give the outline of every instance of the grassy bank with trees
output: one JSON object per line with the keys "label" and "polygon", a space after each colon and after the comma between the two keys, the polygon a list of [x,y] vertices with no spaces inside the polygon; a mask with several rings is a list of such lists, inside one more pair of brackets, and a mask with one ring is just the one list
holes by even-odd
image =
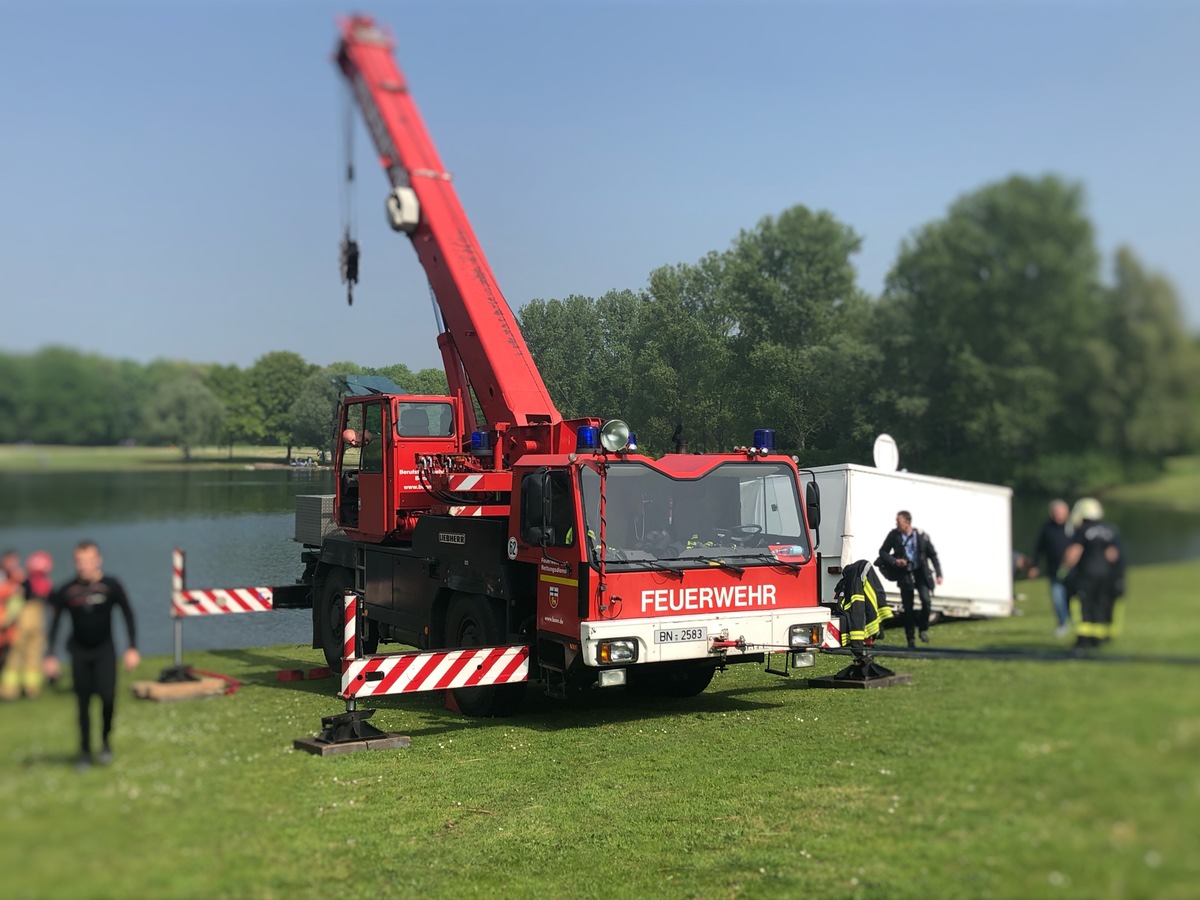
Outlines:
{"label": "grassy bank with trees", "polygon": [[1188,513],[1200,514],[1200,456],[1188,456],[1166,460],[1163,474],[1151,480],[1116,486],[1104,492],[1107,498],[1125,502],[1168,509]]}
{"label": "grassy bank with trees", "polygon": [[[278,683],[275,670],[319,659],[304,647],[188,654],[191,664],[244,680],[236,695],[164,706],[131,700],[124,674],[112,768],[72,771],[74,700],[60,689],[34,703],[0,705],[0,859],[6,894],[13,896],[232,896],[285,897],[411,895],[433,897],[954,897],[1183,898],[1193,896],[1200,869],[1194,845],[1200,802],[1195,760],[1200,750],[1200,666],[1144,663],[905,660],[894,665],[914,677],[910,685],[878,691],[821,691],[744,666],[725,672],[699,698],[658,702],[602,691],[574,708],[534,696],[522,715],[506,720],[470,720],[444,710],[435,698],[379,701],[378,725],[412,736],[412,748],[319,759],[291,750],[291,739],[314,732],[320,716],[339,711],[331,681]],[[1135,568],[1131,573],[1126,632],[1108,654],[1196,654],[1200,633],[1192,594],[1200,563]],[[1049,605],[1036,589],[1017,617],[934,627],[937,646],[1055,648]],[[150,659],[135,675],[152,678],[167,659]],[[840,668],[839,658],[818,659],[818,675]]]}
{"label": "grassy bank with trees", "polygon": [[736,235],[728,249],[651,273],[647,289],[531,302],[519,312],[522,329],[564,414],[617,415],[635,423],[640,443],[663,451],[678,424],[691,449],[716,449],[746,442],[756,427],[775,427],[780,447],[795,450],[806,463],[870,462],[873,437],[885,431],[898,440],[901,465],[911,469],[1073,495],[1157,475],[1166,459],[1200,450],[1200,343],[1185,325],[1175,288],[1123,247],[1108,261],[1099,252],[1082,185],[1053,176],[1012,176],[962,196],[940,218],[916,229],[902,246],[879,298],[858,289],[853,261],[862,237],[829,212],[794,206]]}
{"label": "grassy bank with trees", "polygon": [[[645,289],[532,301],[517,314],[525,337],[554,401],[566,416],[618,417],[630,422],[647,451],[665,453],[678,429],[692,450],[721,450],[747,443],[755,428],[774,427],[780,449],[798,454],[806,465],[870,461],[873,438],[885,431],[898,439],[901,464],[909,469],[1073,495],[1155,477],[1171,457],[1200,452],[1200,339],[1189,333],[1174,286],[1124,246],[1106,261],[1098,247],[1082,184],[1051,176],[1011,176],[961,196],[940,219],[918,226],[900,248],[880,297],[859,289],[854,263],[863,237],[829,211],[793,206],[736,235],[727,249],[650,272]],[[414,372],[402,364],[371,370],[347,361],[320,367],[291,352],[269,352],[246,368],[158,360],[145,366],[51,347],[28,355],[0,354],[0,442],[79,446],[174,445],[186,460],[197,447],[211,445],[330,449],[340,377],[381,374],[413,393],[444,393],[446,377],[435,368]]]}
{"label": "grassy bank with trees", "polygon": [[[184,460],[176,447],[131,446],[125,447],[78,447],[55,445],[16,444],[0,446],[0,472],[30,473],[45,472],[124,471],[206,468],[283,467],[289,465],[286,448],[247,446],[191,448],[190,459]],[[317,459],[319,452],[316,448],[292,447],[293,458],[297,460]]]}

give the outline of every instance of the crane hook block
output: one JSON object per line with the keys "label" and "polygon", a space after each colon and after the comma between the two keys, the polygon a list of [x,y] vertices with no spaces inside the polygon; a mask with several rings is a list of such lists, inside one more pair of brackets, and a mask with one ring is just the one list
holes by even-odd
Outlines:
{"label": "crane hook block", "polygon": [[347,296],[348,304],[352,305],[353,299],[353,286],[358,282],[359,274],[359,262],[360,252],[358,243],[347,235],[343,240],[341,244],[340,264],[342,281],[347,285]]}
{"label": "crane hook block", "polygon": [[412,234],[419,225],[419,204],[415,191],[410,187],[399,186],[393,189],[386,199],[386,212],[389,225],[394,231]]}

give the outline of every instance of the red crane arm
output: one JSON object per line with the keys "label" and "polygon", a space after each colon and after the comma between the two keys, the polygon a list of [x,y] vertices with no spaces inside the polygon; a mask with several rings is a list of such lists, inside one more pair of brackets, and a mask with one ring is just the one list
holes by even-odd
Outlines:
{"label": "red crane arm", "polygon": [[[350,84],[393,188],[412,188],[419,205],[419,220],[409,235],[432,288],[444,320],[445,332],[438,345],[454,348],[489,425],[506,422],[518,426],[562,421],[532,358],[515,319],[498,286],[394,58],[394,39],[364,15],[340,20],[341,38],[335,60]],[[456,373],[447,361],[447,376],[454,390]]]}

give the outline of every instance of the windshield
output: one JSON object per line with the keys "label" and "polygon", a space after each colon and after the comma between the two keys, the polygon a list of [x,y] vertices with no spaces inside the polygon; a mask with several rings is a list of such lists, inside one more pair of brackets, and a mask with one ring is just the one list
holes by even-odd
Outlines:
{"label": "windshield", "polygon": [[439,437],[452,435],[452,411],[449,403],[441,402],[415,402],[401,401],[399,405],[399,414],[397,424],[397,434],[401,437]]}
{"label": "windshield", "polygon": [[[810,557],[808,537],[803,523],[795,474],[787,465],[764,463],[726,463],[697,479],[677,480],[640,462],[610,463],[607,475],[606,530],[607,560],[611,563],[662,560],[708,564],[715,560],[737,559],[737,565],[785,561],[802,564]],[[597,471],[585,467],[580,478],[588,536],[598,549],[600,532],[600,477]]]}

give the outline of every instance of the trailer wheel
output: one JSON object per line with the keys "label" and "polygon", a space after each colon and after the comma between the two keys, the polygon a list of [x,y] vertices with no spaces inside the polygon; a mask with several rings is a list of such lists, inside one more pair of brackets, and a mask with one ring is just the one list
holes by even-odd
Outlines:
{"label": "trailer wheel", "polygon": [[[450,601],[446,621],[446,645],[454,649],[503,645],[507,641],[499,604],[486,597],[474,594],[456,593]],[[526,683],[453,690],[454,699],[465,715],[476,717],[503,717],[515,714],[523,701]]]}
{"label": "trailer wheel", "polygon": [[700,664],[687,667],[676,667],[660,671],[634,671],[630,687],[641,693],[662,697],[687,698],[700,694],[709,686],[717,668],[710,664]]}
{"label": "trailer wheel", "polygon": [[344,603],[343,599],[345,591],[354,589],[354,576],[351,570],[341,567],[330,568],[316,586],[317,598],[319,605],[317,618],[318,636],[328,667],[337,674],[342,671],[343,636],[344,630]]}

